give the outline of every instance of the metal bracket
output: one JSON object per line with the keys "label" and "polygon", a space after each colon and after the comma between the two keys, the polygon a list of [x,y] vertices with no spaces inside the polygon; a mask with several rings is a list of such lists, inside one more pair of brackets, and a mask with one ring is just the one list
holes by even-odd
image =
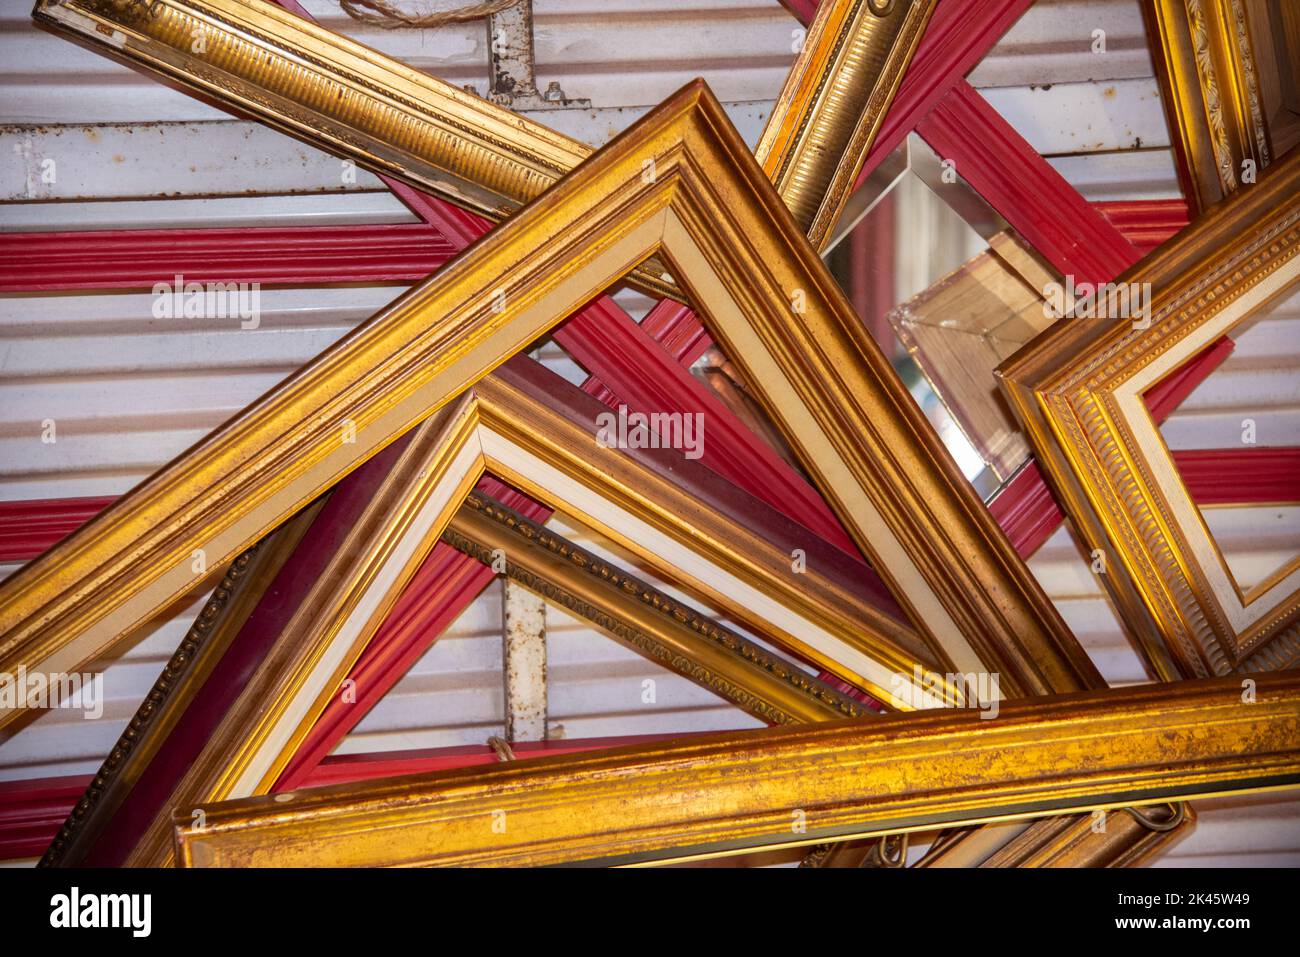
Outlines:
{"label": "metal bracket", "polygon": [[551,81],[545,92],[539,93],[535,84],[532,0],[519,0],[513,5],[488,17],[490,73],[488,99],[497,104],[516,110],[538,110],[591,107],[590,99],[569,98],[556,81]]}

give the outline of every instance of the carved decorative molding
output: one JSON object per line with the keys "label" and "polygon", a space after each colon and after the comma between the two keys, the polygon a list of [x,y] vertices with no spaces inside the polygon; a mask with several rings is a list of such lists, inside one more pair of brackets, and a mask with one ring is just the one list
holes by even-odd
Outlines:
{"label": "carved decorative molding", "polygon": [[1136,630],[1157,675],[1173,677],[1160,659],[1168,655],[1178,675],[1193,676],[1258,670],[1294,661],[1300,652],[1300,573],[1293,564],[1250,590],[1239,585],[1209,533],[1145,404],[1144,396],[1183,362],[1201,353],[1300,279],[1300,155],[1273,166],[1258,184],[1242,190],[1119,280],[1151,284],[1149,318],[1063,319],[1006,363],[998,372],[1062,504],[1089,548],[1104,548],[1114,557],[1105,580],[1128,626]]}
{"label": "carved decorative molding", "polygon": [[[770,724],[866,716],[872,712],[857,701],[648,584],[486,496],[471,493],[443,537],[443,541],[491,566],[499,549],[508,576],[650,658],[695,681]],[[629,597],[650,614],[643,617],[629,616],[623,610]],[[744,678],[755,670],[769,680],[760,685]],[[807,702],[792,707],[790,693]],[[721,657],[706,655],[709,648],[721,651]]]}

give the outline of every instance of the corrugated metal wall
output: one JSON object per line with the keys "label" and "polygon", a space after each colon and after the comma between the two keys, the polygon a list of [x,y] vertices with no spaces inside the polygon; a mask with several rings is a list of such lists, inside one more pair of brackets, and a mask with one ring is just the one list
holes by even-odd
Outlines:
{"label": "corrugated metal wall", "polygon": [[[1171,148],[1137,0],[1038,0],[968,77],[998,111],[1086,198],[1093,201],[1180,198]],[[1104,32],[1105,52],[1094,52],[1094,31]]]}
{"label": "corrugated metal wall", "polygon": [[[414,218],[367,173],[345,185],[338,160],[254,123],[242,122],[31,25],[29,0],[0,1],[0,228],[27,230],[409,222]],[[0,302],[0,500],[120,494],[403,291],[393,286],[263,290],[260,329],[152,318],[147,294],[5,296]],[[1087,199],[1171,198],[1179,194],[1137,0],[1039,0],[970,76],[976,87]],[[559,81],[569,96],[591,98],[593,109],[540,113],[534,118],[593,143],[608,138],[693,76],[705,76],[752,143],[791,62],[796,22],[772,0],[535,0],[539,82]],[[551,733],[572,737],[748,727],[758,722],[551,608],[547,618]],[[340,747],[355,751],[477,743],[502,730],[500,590],[496,585],[468,610]],[[93,772],[194,616],[195,603],[156,628],[106,671],[108,706],[100,722],[53,710],[0,747],[0,779]],[[1295,445],[1295,336],[1285,326],[1300,310],[1293,303],[1273,325],[1244,338],[1235,355],[1170,421],[1165,435],[1202,446],[1211,419],[1229,433],[1233,418],[1266,407]],[[1200,827],[1164,864],[1300,863],[1297,802],[1267,797],[1204,802]],[[1141,667],[1068,532],[1062,530],[1034,556],[1031,567],[1111,682],[1143,681]],[[329,0],[308,0],[306,7],[325,24],[457,84],[486,84],[486,28],[480,24],[425,31],[383,31],[354,24]],[[580,373],[557,349],[546,349],[542,359],[572,379]],[[59,442],[39,443],[41,422],[56,419]],[[35,175],[47,157],[58,163],[54,185]],[[656,680],[655,704],[642,701],[642,681]],[[1094,30],[1105,31],[1106,53],[1093,53]],[[1221,540],[1234,540],[1230,515]],[[604,545],[572,529],[590,548]]]}

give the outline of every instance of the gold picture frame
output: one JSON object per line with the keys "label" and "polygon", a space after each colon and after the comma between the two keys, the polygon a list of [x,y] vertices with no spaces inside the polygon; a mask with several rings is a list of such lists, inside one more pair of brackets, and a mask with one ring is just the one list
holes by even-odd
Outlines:
{"label": "gold picture frame", "polygon": [[[410,576],[437,538],[456,528],[462,500],[486,473],[502,478],[615,541],[655,573],[704,598],[723,614],[876,694],[891,708],[956,703],[958,694],[912,629],[871,605],[865,571],[790,522],[777,531],[777,513],[674,450],[635,453],[599,444],[599,404],[522,355],[509,361],[415,430],[376,492],[266,653],[265,661],[245,683],[127,862],[154,867],[168,862],[171,808],[268,792],[337,690]],[[737,636],[720,640],[692,639],[679,608],[675,625],[610,592],[608,568],[599,583],[568,565],[528,559],[519,536],[505,556],[514,567],[545,568],[607,618],[625,615],[637,622],[642,637],[675,646],[686,673],[773,723],[862,713],[849,699]],[[149,701],[96,780],[97,792],[58,838],[63,846],[82,845],[107,823],[193,695]],[[794,573],[790,546],[805,549],[806,570]],[[230,632],[221,609],[209,616],[223,635]]]}
{"label": "gold picture frame", "polygon": [[106,652],[152,613],[195,585],[191,553],[203,548],[209,567],[223,565],[392,440],[423,420],[653,254],[666,258],[715,337],[740,368],[772,419],[918,631],[961,672],[997,671],[1008,696],[1067,690],[1100,682],[1092,665],[868,336],[707,87],[699,81],[684,88],[516,216],[105,511],[98,518],[0,586],[0,665],[62,672]]}
{"label": "gold picture frame", "polygon": [[830,0],[820,3],[755,149],[755,156],[816,250],[827,247],[848,203],[858,177],[938,0],[894,0],[879,7],[877,0]]}
{"label": "gold picture frame", "polygon": [[617,864],[687,859],[962,824],[1288,787],[1300,780],[1300,674],[1261,675],[1253,702],[1245,700],[1238,679],[1211,679],[1083,693],[1051,699],[1008,702],[993,722],[959,709],[713,735],[697,739],[294,792],[202,807],[202,822],[178,813],[174,832],[181,866],[526,866],[575,862]]}
{"label": "gold picture frame", "polygon": [[1156,672],[1166,679],[1292,667],[1300,656],[1300,570],[1294,562],[1248,592],[1238,585],[1178,473],[1170,453],[1141,398],[1146,390],[1300,280],[1300,154],[1274,166],[1255,186],[1241,190],[1117,280],[1117,284],[1151,284],[1146,316],[1060,320],[997,370],[1005,391],[1063,505],[1090,550],[1101,549],[1111,557],[1104,580]]}
{"label": "gold picture frame", "polygon": [[[477,491],[471,492],[442,533],[442,541],[488,565],[504,557],[504,574],[626,646],[701,685],[770,725],[866,716],[874,710],[687,605]],[[105,829],[211,671],[210,665],[247,619],[249,606],[258,600],[318,509],[314,506],[273,534],[267,542],[236,560],[145,703],[42,859],[42,866],[81,866],[90,845]],[[164,817],[164,841],[146,839],[131,855],[131,864],[170,864],[169,813]]]}
{"label": "gold picture frame", "polygon": [[[593,153],[589,146],[261,0],[37,0],[33,18],[112,55],[169,78],[286,133],[449,200],[498,222],[537,196]],[[840,215],[937,0],[898,0],[881,9],[874,0],[827,0],[809,28],[755,153],[817,248],[821,248]],[[675,292],[672,279],[657,269],[639,272],[640,285],[667,294]]]}
{"label": "gold picture frame", "polygon": [[482,493],[471,492],[442,535],[443,542],[489,566],[498,554],[504,558],[504,576],[593,626],[611,638],[716,693],[749,714],[771,725],[868,716],[874,710],[671,596]]}
{"label": "gold picture frame", "polygon": [[1300,56],[1300,18],[1285,4],[1270,4],[1268,0],[1143,0],[1142,7],[1152,45],[1152,58],[1174,147],[1182,189],[1194,216],[1251,182],[1300,140],[1300,128],[1293,102],[1300,91],[1293,75],[1295,57]]}

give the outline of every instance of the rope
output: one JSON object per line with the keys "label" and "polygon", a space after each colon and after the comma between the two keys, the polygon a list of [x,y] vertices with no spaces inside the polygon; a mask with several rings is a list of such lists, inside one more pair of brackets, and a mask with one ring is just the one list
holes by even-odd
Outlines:
{"label": "rope", "polygon": [[455,23],[469,22],[486,18],[516,5],[519,0],[487,0],[448,10],[424,13],[408,13],[387,0],[338,0],[344,12],[357,21],[387,29],[418,28],[433,28]]}
{"label": "rope", "polygon": [[498,736],[491,736],[488,740],[488,745],[493,749],[497,756],[499,761],[506,762],[516,760],[516,756],[510,744]]}

